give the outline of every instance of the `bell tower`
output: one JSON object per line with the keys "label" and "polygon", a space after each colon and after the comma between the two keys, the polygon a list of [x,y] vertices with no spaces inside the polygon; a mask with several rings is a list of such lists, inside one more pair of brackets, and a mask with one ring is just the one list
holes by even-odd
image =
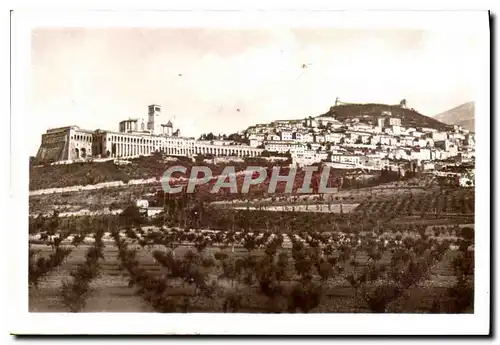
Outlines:
{"label": "bell tower", "polygon": [[148,116],[147,129],[151,131],[154,134],[159,134],[160,132],[160,123],[161,107],[162,106],[153,104],[148,106]]}

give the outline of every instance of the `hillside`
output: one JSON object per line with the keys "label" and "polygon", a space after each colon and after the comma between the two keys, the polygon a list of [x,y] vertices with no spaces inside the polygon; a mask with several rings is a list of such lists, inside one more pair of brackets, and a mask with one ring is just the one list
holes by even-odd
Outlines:
{"label": "hillside", "polygon": [[57,188],[81,185],[92,185],[106,182],[121,181],[126,183],[132,179],[138,179],[161,178],[166,168],[171,165],[175,165],[186,161],[187,165],[191,161],[187,158],[183,161],[177,161],[163,162],[160,156],[154,155],[130,159],[130,164],[124,165],[117,165],[113,161],[101,162],[83,162],[79,163],[30,167],[30,174],[29,189],[33,190],[51,188]]}
{"label": "hillside", "polygon": [[[156,178],[159,182],[168,166],[181,165],[187,168],[186,174],[190,175],[190,170],[196,163],[186,157],[177,157],[177,160],[164,161],[158,154],[151,156],[143,156],[128,160],[131,163],[124,165],[115,164],[113,161],[101,162],[91,162],[30,167],[30,171],[29,190],[35,190],[53,188],[59,188],[73,186],[79,186],[94,185],[99,183],[119,181],[126,183],[131,180],[144,180]],[[275,163],[257,158],[251,158],[247,157],[244,162],[228,162],[235,167],[235,171],[240,171],[250,165],[271,167]],[[221,163],[215,165],[203,163],[210,168],[214,176],[220,175],[227,164]]]}
{"label": "hillside", "polygon": [[[319,117],[330,116],[335,116],[337,120],[344,122],[349,119],[356,118],[365,123],[376,124],[378,118],[380,117],[391,118],[389,117],[400,118],[402,126],[409,127],[425,127],[438,129],[442,130],[447,128],[448,126],[434,118],[423,115],[412,109],[402,108],[398,105],[375,104],[369,103],[371,104],[344,104],[331,107],[328,112],[319,116]],[[391,112],[391,115],[386,115],[382,116],[382,112],[387,112]]]}
{"label": "hillside", "polygon": [[459,125],[468,130],[473,131],[475,130],[475,102],[467,102],[451,109],[434,116],[434,119],[438,120],[451,125]]}

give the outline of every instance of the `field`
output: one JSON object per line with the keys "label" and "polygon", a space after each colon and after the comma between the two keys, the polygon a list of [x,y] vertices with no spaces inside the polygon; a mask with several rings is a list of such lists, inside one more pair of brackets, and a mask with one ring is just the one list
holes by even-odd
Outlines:
{"label": "field", "polygon": [[[220,231],[167,229],[147,226],[139,228],[80,236],[69,235],[56,245],[53,238],[45,238],[40,234],[32,236],[30,256],[30,311],[37,312],[252,312],[472,312],[471,287],[473,272],[470,232],[454,227],[456,237],[432,236],[433,228],[428,228],[418,236],[378,235],[374,234],[308,233],[289,234],[266,232]],[[36,263],[39,257],[49,259],[55,252],[67,249],[70,253],[57,265]],[[468,297],[468,304],[456,299],[457,292]],[[44,268],[46,272],[35,280],[31,278]],[[462,273],[456,267],[467,266]]]}

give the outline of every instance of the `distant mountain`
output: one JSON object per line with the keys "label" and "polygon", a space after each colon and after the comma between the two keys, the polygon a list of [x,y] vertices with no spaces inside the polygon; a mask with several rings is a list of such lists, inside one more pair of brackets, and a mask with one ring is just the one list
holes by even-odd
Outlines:
{"label": "distant mountain", "polygon": [[379,117],[390,118],[401,118],[401,125],[407,127],[421,127],[434,128],[440,130],[445,130],[450,127],[437,119],[423,115],[413,109],[409,109],[399,105],[376,104],[372,103],[366,104],[352,104],[348,103],[335,106],[332,106],[328,112],[318,116],[320,117],[333,116],[339,121],[344,122],[350,119],[356,118],[365,123],[376,124]]}
{"label": "distant mountain", "polygon": [[475,130],[475,102],[468,102],[453,108],[434,116],[434,119],[441,121],[447,124],[454,125],[459,125],[468,130],[473,131]]}

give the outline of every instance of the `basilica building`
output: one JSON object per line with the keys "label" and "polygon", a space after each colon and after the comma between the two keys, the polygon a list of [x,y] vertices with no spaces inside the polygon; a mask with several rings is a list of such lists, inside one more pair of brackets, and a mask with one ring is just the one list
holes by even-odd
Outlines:
{"label": "basilica building", "polygon": [[158,152],[176,156],[191,156],[199,154],[210,154],[216,156],[257,157],[264,150],[245,145],[216,145],[209,142],[195,140],[195,138],[182,136],[179,129],[175,130],[171,121],[161,122],[161,106],[154,104],[148,106],[148,115],[147,122],[140,118],[128,119],[119,122],[119,132],[104,130],[93,130],[81,129],[76,125],[49,129],[42,136],[41,144],[36,157],[38,162],[48,162],[82,160],[89,158],[131,158]]}

